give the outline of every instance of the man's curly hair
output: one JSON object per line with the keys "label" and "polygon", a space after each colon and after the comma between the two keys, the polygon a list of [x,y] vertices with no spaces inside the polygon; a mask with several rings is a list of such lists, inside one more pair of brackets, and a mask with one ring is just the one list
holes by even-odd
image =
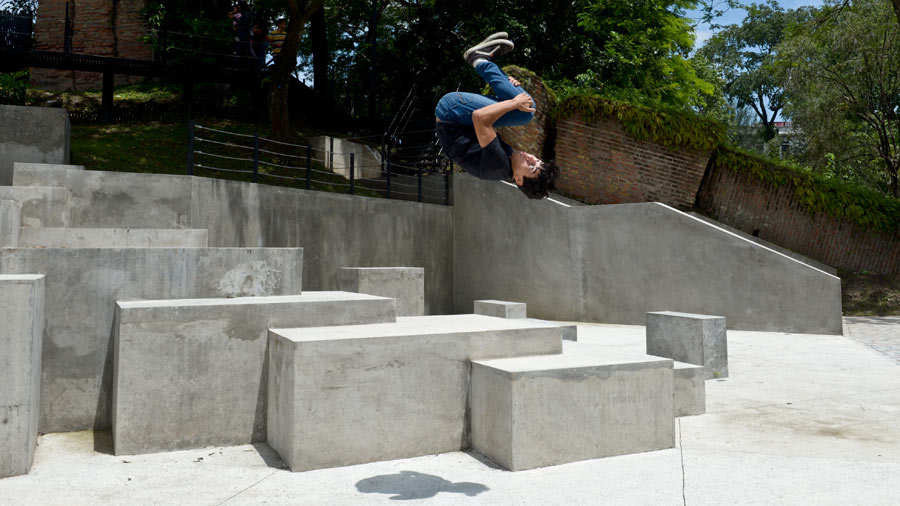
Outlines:
{"label": "man's curly hair", "polygon": [[555,189],[555,181],[559,174],[559,169],[553,160],[544,163],[541,171],[537,177],[531,178],[524,178],[523,184],[519,188],[529,199],[541,199],[545,198],[549,195],[549,191]]}

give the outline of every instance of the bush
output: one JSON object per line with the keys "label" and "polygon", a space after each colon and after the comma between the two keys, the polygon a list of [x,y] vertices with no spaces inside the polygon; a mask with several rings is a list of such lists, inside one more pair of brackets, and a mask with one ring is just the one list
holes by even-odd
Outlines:
{"label": "bush", "polygon": [[9,105],[25,105],[26,101],[30,78],[29,72],[27,70],[11,73],[0,73],[0,104]]}

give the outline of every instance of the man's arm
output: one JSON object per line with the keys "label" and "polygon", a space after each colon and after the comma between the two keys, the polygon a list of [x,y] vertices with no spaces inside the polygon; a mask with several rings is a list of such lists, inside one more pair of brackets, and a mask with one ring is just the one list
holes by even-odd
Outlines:
{"label": "man's arm", "polygon": [[479,144],[483,149],[495,139],[497,135],[493,125],[497,120],[507,113],[514,110],[520,110],[528,112],[535,112],[531,98],[525,93],[521,93],[512,99],[503,101],[475,110],[472,114],[472,121]]}

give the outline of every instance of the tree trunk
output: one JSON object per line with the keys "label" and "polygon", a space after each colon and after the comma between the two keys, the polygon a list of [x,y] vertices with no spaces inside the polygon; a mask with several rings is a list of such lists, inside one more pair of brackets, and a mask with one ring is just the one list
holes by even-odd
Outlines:
{"label": "tree trunk", "polygon": [[376,118],[377,108],[377,82],[376,78],[377,56],[377,30],[381,9],[381,0],[373,0],[372,5],[372,11],[370,16],[366,38],[369,51],[369,71],[366,79],[368,91],[368,119],[373,122]]}
{"label": "tree trunk", "polygon": [[296,61],[303,32],[307,23],[315,12],[323,7],[324,0],[287,0],[289,14],[286,38],[282,46],[282,50],[277,57],[271,74],[270,109],[271,124],[273,135],[280,137],[286,137],[290,134],[289,89],[290,81],[293,71],[296,67]]}
{"label": "tree trunk", "polygon": [[318,9],[312,17],[310,29],[312,42],[314,89],[319,97],[326,100],[330,100],[330,88],[328,74],[328,66],[329,60],[325,13],[324,9]]}
{"label": "tree trunk", "polygon": [[900,0],[892,0],[893,5],[895,13],[898,19],[898,23],[900,23]]}

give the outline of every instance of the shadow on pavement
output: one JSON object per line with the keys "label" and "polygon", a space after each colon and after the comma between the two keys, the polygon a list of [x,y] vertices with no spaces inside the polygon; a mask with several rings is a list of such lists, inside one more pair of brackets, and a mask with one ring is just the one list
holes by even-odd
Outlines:
{"label": "shadow on pavement", "polygon": [[479,483],[463,482],[454,483],[437,476],[411,471],[402,471],[398,473],[375,476],[361,480],[355,484],[358,491],[364,493],[373,493],[392,494],[391,500],[407,500],[428,498],[433,497],[441,492],[465,494],[467,496],[473,497],[488,490],[487,486]]}

